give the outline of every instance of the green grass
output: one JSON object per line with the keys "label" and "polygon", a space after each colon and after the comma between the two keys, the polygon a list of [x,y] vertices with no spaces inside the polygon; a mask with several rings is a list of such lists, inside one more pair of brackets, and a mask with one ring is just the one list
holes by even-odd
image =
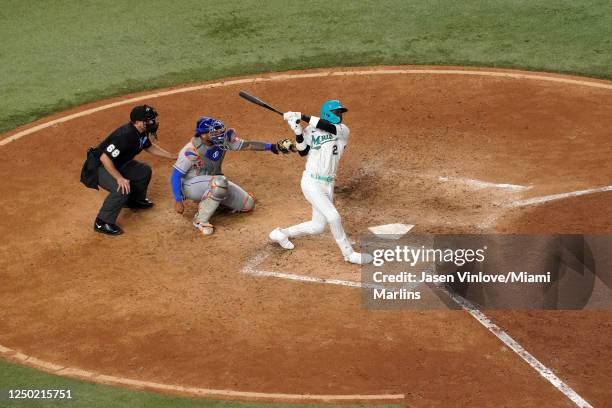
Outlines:
{"label": "green grass", "polygon": [[[312,408],[323,407],[323,405],[272,404],[224,402],[166,396],[154,393],[135,391],[125,389],[94,384],[46,374],[30,368],[5,362],[0,360],[0,407],[87,408],[131,408],[135,407],[160,408],[164,407],[179,408],[251,408]],[[73,397],[71,401],[32,400],[26,401],[8,400],[8,389],[70,389]],[[376,408],[383,408],[398,407],[397,405],[376,405]],[[363,405],[342,406],[347,408],[363,407]]]}
{"label": "green grass", "polygon": [[454,0],[354,2],[313,1],[309,2],[272,0],[262,2],[251,0],[221,2],[192,0],[170,1],[90,1],[0,0],[0,133],[53,112],[94,100],[135,91],[256,72],[345,65],[404,64],[432,64],[513,67],[612,78],[612,3],[608,1],[530,0],[458,1]]}

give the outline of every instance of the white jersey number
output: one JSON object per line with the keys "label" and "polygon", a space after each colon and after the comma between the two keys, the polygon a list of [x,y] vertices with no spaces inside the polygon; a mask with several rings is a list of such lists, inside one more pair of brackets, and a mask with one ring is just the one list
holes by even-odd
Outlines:
{"label": "white jersey number", "polygon": [[106,149],[107,152],[110,153],[113,158],[115,158],[120,154],[120,150],[116,148],[114,144],[110,144]]}

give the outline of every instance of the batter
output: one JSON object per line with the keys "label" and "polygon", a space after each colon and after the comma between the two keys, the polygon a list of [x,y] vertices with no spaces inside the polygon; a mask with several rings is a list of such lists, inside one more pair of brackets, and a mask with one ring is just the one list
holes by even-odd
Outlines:
{"label": "batter", "polygon": [[[350,129],[342,121],[342,114],[348,111],[338,100],[329,100],[322,105],[320,110],[321,118],[315,116],[303,115],[299,112],[285,112],[284,118],[296,135],[296,147],[299,154],[308,157],[301,181],[301,187],[306,200],[312,205],[312,220],[283,229],[277,228],[270,233],[269,238],[285,249],[293,249],[294,245],[289,238],[322,233],[329,223],[332,234],[346,261],[360,265],[372,262],[373,258],[370,254],[356,252],[352,247],[341,224],[341,218],[333,203],[334,185],[339,161],[348,143]],[[300,119],[309,124],[304,130],[300,124]]]}

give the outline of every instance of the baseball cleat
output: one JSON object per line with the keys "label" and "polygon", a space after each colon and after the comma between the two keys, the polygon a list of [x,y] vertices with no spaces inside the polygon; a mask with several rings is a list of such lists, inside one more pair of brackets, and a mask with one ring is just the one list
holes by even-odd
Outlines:
{"label": "baseball cleat", "polygon": [[95,221],[93,227],[95,232],[102,233],[108,235],[120,235],[124,232],[118,225],[104,222],[97,217]]}
{"label": "baseball cleat", "polygon": [[363,253],[353,252],[347,257],[345,257],[345,260],[351,263],[359,265],[363,265],[371,263],[373,260],[373,256],[367,253]]}
{"label": "baseball cleat", "polygon": [[214,233],[214,227],[212,224],[200,222],[201,221],[194,221],[193,224],[195,228],[199,230],[202,234],[206,236],[211,235]]}
{"label": "baseball cleat", "polygon": [[271,240],[278,243],[282,248],[289,250],[294,249],[294,244],[290,242],[286,234],[283,233],[280,229],[281,228],[275,228],[269,235],[270,240]]}

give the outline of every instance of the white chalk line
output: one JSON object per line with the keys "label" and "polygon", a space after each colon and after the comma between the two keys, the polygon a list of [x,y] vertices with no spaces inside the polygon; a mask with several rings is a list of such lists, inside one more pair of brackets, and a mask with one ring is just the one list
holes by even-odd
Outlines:
{"label": "white chalk line", "polygon": [[492,188],[508,190],[514,192],[519,192],[527,190],[533,187],[527,186],[504,183],[499,183],[489,182],[481,180],[468,178],[458,177],[438,176],[438,180],[444,182],[454,182],[471,186],[476,189],[483,189]]}
{"label": "white chalk line", "polygon": [[241,273],[248,275],[262,277],[271,277],[302,282],[335,285],[359,288],[373,288],[380,289],[385,287],[382,285],[365,284],[359,281],[355,281],[336,279],[332,279],[309,276],[293,274],[281,272],[256,269],[270,254],[266,250],[258,253],[253,257],[247,260],[242,268]]}
{"label": "white chalk line", "polygon": [[[201,388],[159,383],[106,375],[81,369],[75,367],[63,366],[48,362],[16,351],[0,344],[0,354],[9,359],[50,373],[73,378],[84,379],[104,384],[128,386],[155,391],[165,391],[176,392],[186,395],[211,398],[223,398],[230,397],[244,399],[274,401],[389,401],[401,400],[405,399],[405,394],[305,394],[271,393]],[[262,253],[251,259],[246,265],[259,265],[269,254]],[[350,285],[351,281],[344,281],[329,279],[318,283]],[[279,274],[275,277],[291,278],[291,274]],[[355,282],[361,286],[361,282]],[[259,276],[268,276],[263,274]]]}
{"label": "white chalk line", "polygon": [[[531,74],[511,72],[477,71],[456,69],[376,69],[357,71],[327,71],[303,74],[282,74],[265,77],[246,78],[185,87],[166,91],[147,94],[89,109],[40,124],[30,128],[26,129],[0,140],[0,146],[6,145],[21,138],[52,126],[108,109],[149,99],[218,87],[282,80],[331,76],[395,75],[408,74],[453,75],[467,75],[536,80],[583,86],[604,89],[612,89],[612,84],[584,80],[580,80],[537,74]],[[263,398],[284,399],[287,395],[291,399],[320,399],[324,400],[343,399],[352,399],[356,396],[345,396],[299,395],[298,398],[293,398],[297,394],[274,394],[258,393],[224,390],[200,389],[139,381],[118,377],[116,383],[131,385],[141,384],[144,388],[154,384],[153,389],[171,390],[197,390],[195,395],[218,396],[224,396],[229,395],[237,397],[248,397]],[[578,192],[560,194],[538,198],[540,201],[528,202],[535,199],[515,201],[513,206],[529,205],[559,199],[576,195],[590,194],[589,189]],[[22,354],[0,345],[0,354],[12,354],[13,358],[17,355],[24,356],[23,362],[32,359],[29,363],[38,368],[49,371],[48,367],[53,365]],[[357,399],[404,399],[403,395],[377,396],[367,395]],[[88,372],[83,370],[66,368],[62,371],[71,370],[87,374],[90,378],[116,378]],[[591,407],[585,400],[585,407]],[[44,363],[39,366],[37,362]],[[553,383],[555,387],[563,391]]]}
{"label": "white chalk line", "polygon": [[[290,280],[314,283],[337,285],[361,288],[365,286],[361,282],[352,281],[336,279],[331,279],[300,275],[272,271],[258,270],[254,270],[252,271],[243,271],[244,274],[263,277],[272,277]],[[366,283],[365,287],[369,286]]]}
{"label": "white chalk line", "polygon": [[578,406],[584,408],[593,408],[590,404],[557,376],[555,375],[553,371],[545,366],[535,357],[526,350],[515,340],[501,328],[494,323],[482,312],[475,307],[471,302],[457,294],[452,294],[441,285],[437,287],[442,289],[459,305],[483,326],[492,333],[519,356],[545,379],[568,398]]}
{"label": "white chalk line", "polygon": [[[446,293],[451,299],[512,350],[524,361],[553,386],[578,406],[582,408],[593,408],[588,402],[544,365],[501,328],[494,323],[482,312],[466,299],[457,294],[450,293],[443,285],[435,285]],[[385,288],[385,285],[376,285],[354,281],[320,278],[302,275],[260,270],[255,269],[269,256],[269,252],[261,251],[247,261],[241,272],[252,276],[269,277],[312,283],[337,285],[358,288]],[[433,272],[434,265],[430,268]]]}
{"label": "white chalk line", "polygon": [[463,69],[374,69],[370,70],[350,71],[338,71],[328,70],[319,72],[298,74],[279,74],[266,77],[254,77],[189,86],[165,91],[151,93],[89,109],[46,122],[18,132],[1,140],[0,147],[23,137],[55,125],[98,112],[120,106],[155,98],[219,87],[275,81],[324,77],[329,76],[354,76],[377,75],[402,75],[409,74],[481,76],[545,81],[605,89],[612,89],[612,84],[585,80],[579,80],[541,74],[532,74],[512,72],[486,71]]}
{"label": "white chalk line", "polygon": [[548,202],[553,201],[574,197],[603,192],[612,191],[612,186],[604,186],[606,187],[595,188],[576,191],[563,193],[555,194],[544,196],[531,198],[522,200],[516,200],[511,203],[507,206],[512,208],[540,204]]}
{"label": "white chalk line", "polygon": [[0,354],[11,360],[54,374],[93,381],[104,384],[125,385],[147,390],[177,392],[187,395],[200,397],[217,398],[231,397],[244,399],[273,401],[277,400],[292,401],[365,401],[400,400],[405,398],[405,394],[347,394],[343,395],[309,394],[268,393],[191,387],[137,380],[128,378],[105,375],[72,367],[63,366],[43,361],[0,345]]}

